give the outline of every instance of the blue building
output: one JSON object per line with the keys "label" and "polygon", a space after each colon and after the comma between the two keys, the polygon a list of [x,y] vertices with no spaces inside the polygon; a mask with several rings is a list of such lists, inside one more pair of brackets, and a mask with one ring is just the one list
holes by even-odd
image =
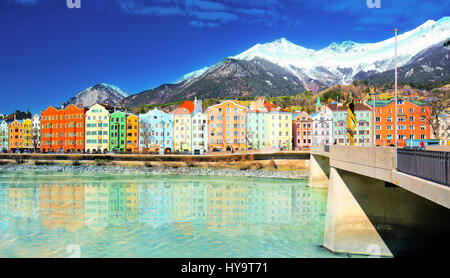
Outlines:
{"label": "blue building", "polygon": [[155,108],[147,113],[139,115],[139,147],[140,151],[145,153],[150,152],[158,152],[161,154],[171,152],[173,152],[174,148],[173,139],[173,115],[164,112]]}

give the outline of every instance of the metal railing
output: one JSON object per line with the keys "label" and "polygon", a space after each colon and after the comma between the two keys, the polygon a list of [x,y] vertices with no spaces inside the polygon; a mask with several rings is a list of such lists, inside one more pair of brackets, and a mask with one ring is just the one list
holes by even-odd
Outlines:
{"label": "metal railing", "polygon": [[448,186],[450,186],[450,152],[433,151],[402,149],[398,149],[397,154],[397,171],[408,174],[434,182]]}

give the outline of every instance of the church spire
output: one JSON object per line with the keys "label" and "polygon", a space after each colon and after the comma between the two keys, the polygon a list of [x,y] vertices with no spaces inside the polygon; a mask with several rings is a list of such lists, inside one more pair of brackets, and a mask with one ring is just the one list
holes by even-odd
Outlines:
{"label": "church spire", "polygon": [[320,96],[318,96],[317,99],[316,108],[316,112],[319,111],[322,105],[321,106]]}

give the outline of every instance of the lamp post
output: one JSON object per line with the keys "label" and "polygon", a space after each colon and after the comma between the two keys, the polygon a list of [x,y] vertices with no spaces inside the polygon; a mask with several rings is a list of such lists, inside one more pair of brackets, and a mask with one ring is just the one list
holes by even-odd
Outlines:
{"label": "lamp post", "polygon": [[397,116],[398,112],[397,107],[397,66],[397,29],[395,29],[395,57],[394,61],[395,65],[395,136],[394,140],[395,144],[395,165],[397,169]]}

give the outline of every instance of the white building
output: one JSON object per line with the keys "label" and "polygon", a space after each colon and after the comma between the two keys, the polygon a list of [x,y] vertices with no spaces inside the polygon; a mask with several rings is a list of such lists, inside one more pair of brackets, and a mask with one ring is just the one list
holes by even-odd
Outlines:
{"label": "white building", "polygon": [[315,113],[311,115],[312,119],[313,144],[314,145],[329,145],[334,143],[333,138],[333,134],[332,127],[333,123],[332,118],[333,112],[326,106],[321,106],[319,110]]}
{"label": "white building", "polygon": [[208,150],[208,115],[204,113],[198,112],[192,118],[192,153],[194,154],[199,153],[197,154],[202,154]]}
{"label": "white building", "polygon": [[40,116],[36,114],[32,116],[32,146],[36,149],[34,150],[40,149],[41,135],[41,125]]}

